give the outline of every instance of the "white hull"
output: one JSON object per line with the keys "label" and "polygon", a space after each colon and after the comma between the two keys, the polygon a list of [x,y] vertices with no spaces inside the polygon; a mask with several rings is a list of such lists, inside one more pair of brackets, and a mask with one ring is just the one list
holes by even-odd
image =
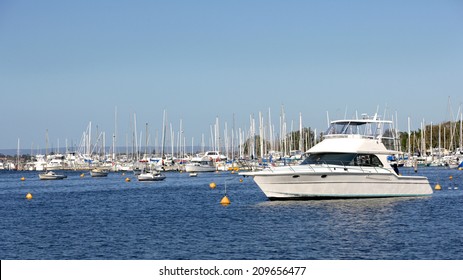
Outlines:
{"label": "white hull", "polygon": [[187,164],[186,164],[185,167],[185,171],[188,172],[194,172],[192,173],[199,172],[212,172],[216,171],[216,166],[206,165]]}
{"label": "white hull", "polygon": [[155,173],[142,173],[136,177],[139,179],[137,180],[142,181],[161,181],[165,179],[166,178],[164,174],[159,173],[153,174]]}
{"label": "white hull", "polygon": [[364,117],[360,119],[333,121],[325,134],[323,140],[307,151],[305,159],[298,166],[286,166],[267,169],[260,172],[241,173],[244,175],[253,176],[255,181],[269,199],[312,199],[345,198],[401,197],[414,196],[426,196],[432,194],[432,189],[426,177],[414,176],[399,176],[397,166],[389,163],[388,158],[398,153],[395,149],[397,141],[391,121],[380,121],[375,114],[374,118]]}
{"label": "white hull", "polygon": [[40,181],[41,180],[61,180],[67,178],[67,176],[66,175],[62,175],[56,174],[52,172],[46,172],[48,173],[43,173],[39,174]]}
{"label": "white hull", "polygon": [[385,169],[376,168],[366,169],[345,168],[341,166],[337,167],[326,168],[326,171],[316,171],[313,169],[305,172],[298,170],[298,172],[277,172],[269,170],[258,172],[243,173],[243,175],[253,176],[256,183],[270,200],[297,199],[317,199],[340,198],[358,198],[391,197],[424,196],[432,194],[432,190],[426,177],[412,176],[398,176]]}
{"label": "white hull", "polygon": [[107,177],[109,173],[109,170],[101,170],[95,169],[90,171],[91,177]]}
{"label": "white hull", "polygon": [[45,170],[60,170],[64,169],[62,165],[47,165],[45,168]]}
{"label": "white hull", "polygon": [[35,171],[44,171],[45,169],[45,165],[43,164],[35,164]]}

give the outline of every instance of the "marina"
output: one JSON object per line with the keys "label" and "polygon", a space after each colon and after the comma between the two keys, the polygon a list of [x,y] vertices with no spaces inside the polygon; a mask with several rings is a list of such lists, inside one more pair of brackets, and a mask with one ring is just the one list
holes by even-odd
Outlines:
{"label": "marina", "polygon": [[[0,259],[166,259],[179,260],[204,259],[231,260],[246,259],[462,259],[463,205],[462,171],[443,167],[419,168],[416,174],[413,168],[401,167],[400,172],[405,176],[426,176],[433,187],[439,184],[442,188],[430,196],[415,198],[404,197],[384,198],[295,201],[269,201],[250,177],[243,177],[231,171],[202,173],[194,179],[185,172],[165,172],[165,180],[154,182],[138,182],[132,173],[110,172],[105,179],[82,176],[78,171],[63,171],[67,176],[66,180],[40,181],[35,171],[0,171],[0,225],[2,236],[0,243]],[[220,205],[225,193],[231,203],[227,206]],[[210,188],[211,181],[218,187]]]}
{"label": "marina", "polygon": [[200,278],[228,279],[250,278],[281,279],[369,279],[378,277],[397,279],[412,276],[421,280],[447,278],[458,275],[463,259],[463,51],[463,8],[462,1],[122,1],[25,1],[3,1],[1,6],[0,83],[1,100],[0,143],[0,258],[5,264],[1,279],[86,279],[101,278],[118,279],[189,278],[196,269],[209,273]]}

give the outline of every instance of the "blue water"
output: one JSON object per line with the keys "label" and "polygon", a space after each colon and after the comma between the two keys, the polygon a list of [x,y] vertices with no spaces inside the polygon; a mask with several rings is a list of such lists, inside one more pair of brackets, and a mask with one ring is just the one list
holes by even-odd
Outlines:
{"label": "blue water", "polygon": [[[67,172],[68,178],[61,181],[40,181],[36,172],[0,171],[0,259],[148,259],[152,260],[207,259],[406,259],[463,259],[463,171],[440,168],[421,168],[417,175],[427,175],[433,187],[438,182],[443,188],[430,197],[315,201],[268,201],[251,178],[244,178],[228,172],[201,174],[194,179],[183,173],[166,173],[167,179],[161,182],[139,182],[132,176],[113,172],[106,178],[80,177],[81,172]],[[232,203],[226,208],[219,203],[226,191]],[[414,174],[413,170],[403,168],[402,174]],[[209,182],[216,182],[218,188],[210,189]],[[28,192],[32,193],[33,200],[24,199]],[[132,182],[125,182],[125,177],[132,177]]]}

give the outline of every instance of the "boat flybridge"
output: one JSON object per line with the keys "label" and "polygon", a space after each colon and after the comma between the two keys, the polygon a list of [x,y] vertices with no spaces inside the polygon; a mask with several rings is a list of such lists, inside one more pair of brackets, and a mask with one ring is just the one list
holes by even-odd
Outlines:
{"label": "boat flybridge", "polygon": [[400,176],[397,169],[392,167],[387,157],[398,154],[397,147],[398,142],[392,121],[380,120],[376,117],[369,118],[333,121],[324,136],[324,140],[314,146],[306,152],[304,161],[299,165],[272,167],[260,171],[239,173],[245,176],[251,176],[267,197],[271,200],[300,199],[360,198],[388,197],[426,196],[432,194],[432,189],[426,177],[418,176]]}

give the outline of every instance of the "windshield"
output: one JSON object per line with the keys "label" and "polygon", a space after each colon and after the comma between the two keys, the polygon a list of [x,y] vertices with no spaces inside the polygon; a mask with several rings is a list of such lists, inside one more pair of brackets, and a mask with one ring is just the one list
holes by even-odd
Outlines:
{"label": "windshield", "polygon": [[346,122],[333,122],[328,129],[325,134],[328,135],[351,134],[356,134],[374,138],[381,134],[382,128],[382,123],[372,122],[364,122],[348,121]]}
{"label": "windshield", "polygon": [[383,165],[380,160],[376,155],[368,154],[343,153],[342,153],[320,153],[316,154],[310,154],[300,165],[313,164],[328,164],[332,165],[353,166],[371,166],[382,167]]}
{"label": "windshield", "polygon": [[385,146],[388,150],[397,150],[398,146],[398,141],[396,133],[393,127],[392,122],[386,121],[371,121],[354,120],[350,121],[340,121],[332,122],[330,126],[323,136],[328,137],[336,137],[340,135],[360,135],[365,138],[372,139],[380,139]]}

